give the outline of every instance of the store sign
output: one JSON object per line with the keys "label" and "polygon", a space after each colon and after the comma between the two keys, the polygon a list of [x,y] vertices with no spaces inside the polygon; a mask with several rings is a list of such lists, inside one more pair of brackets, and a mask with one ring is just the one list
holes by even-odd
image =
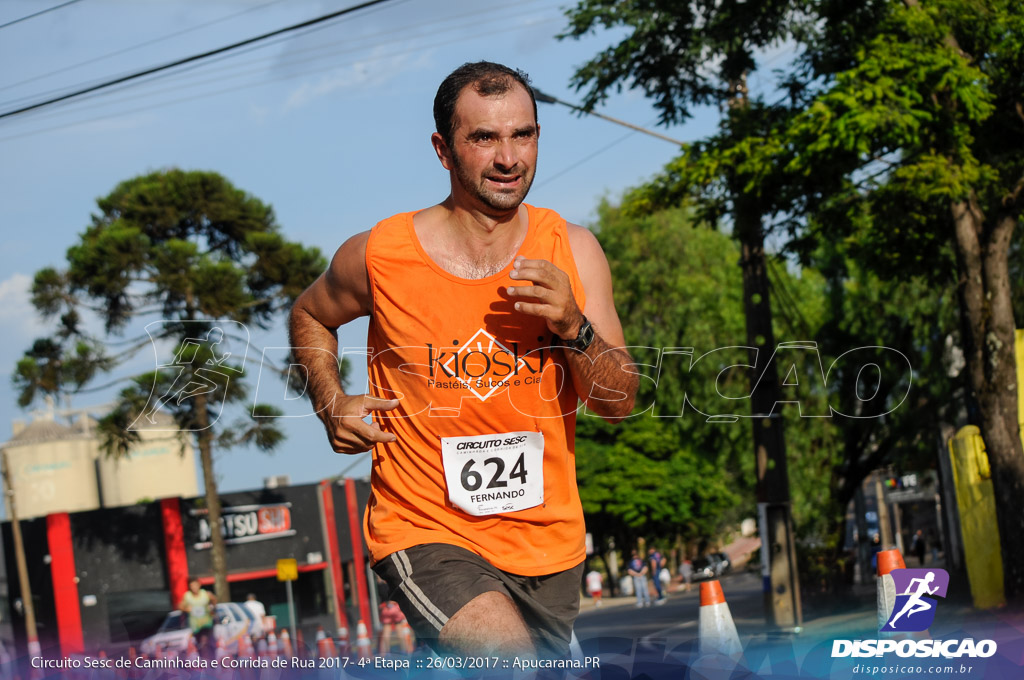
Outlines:
{"label": "store sign", "polygon": [[[291,502],[277,504],[222,507],[221,514],[220,530],[226,544],[248,543],[295,535],[296,531],[292,528],[290,512]],[[199,531],[198,541],[193,545],[196,550],[210,549],[212,535],[207,516],[209,511],[205,508],[189,509],[190,516],[198,517]]]}

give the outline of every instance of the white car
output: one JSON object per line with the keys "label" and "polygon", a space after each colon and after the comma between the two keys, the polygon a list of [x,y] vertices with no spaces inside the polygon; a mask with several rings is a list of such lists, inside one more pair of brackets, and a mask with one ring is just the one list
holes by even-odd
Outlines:
{"label": "white car", "polygon": [[[158,647],[163,649],[165,654],[171,653],[180,655],[188,649],[189,640],[193,638],[188,622],[188,615],[180,610],[174,610],[168,614],[156,633],[144,639],[140,644],[140,653],[153,657]],[[240,605],[236,603],[217,603],[215,607],[215,617],[213,629],[213,639],[218,644],[223,641],[225,650],[230,654],[237,654],[240,637],[250,633],[251,620]]]}

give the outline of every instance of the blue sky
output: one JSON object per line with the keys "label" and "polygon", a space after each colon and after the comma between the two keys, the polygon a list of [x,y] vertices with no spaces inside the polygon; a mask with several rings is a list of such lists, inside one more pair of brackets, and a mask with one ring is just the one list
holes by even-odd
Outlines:
{"label": "blue sky", "polygon": [[[0,253],[0,312],[5,338],[0,350],[0,433],[7,439],[11,420],[28,416],[17,407],[9,376],[19,355],[49,327],[32,310],[27,293],[33,274],[44,266],[61,266],[64,254],[87,225],[97,198],[110,192],[119,181],[161,168],[214,170],[273,206],[286,238],[319,247],[327,257],[349,236],[394,213],[426,207],[445,198],[448,178],[430,148],[432,97],[441,79],[459,64],[484,58],[527,70],[537,87],[568,102],[581,99],[568,85],[574,69],[618,36],[606,32],[579,42],[554,38],[566,26],[561,2],[534,0],[505,5],[464,1],[396,0],[252,49],[0,121],[0,222],[4,230]],[[172,1],[86,0],[0,30],[0,112],[50,95],[212,49],[349,6],[350,1]],[[589,225],[601,196],[615,197],[657,172],[677,151],[672,145],[595,118],[580,118],[564,107],[541,105],[540,162],[529,203],[556,209],[571,221]],[[217,474],[223,491],[258,487],[268,475],[289,474],[294,484],[312,482],[344,471],[354,460],[331,453],[318,421],[295,417],[285,423],[288,439],[274,456],[243,449],[218,453]],[[612,97],[600,111],[640,125],[653,126],[657,113],[638,92],[625,91]],[[685,141],[711,132],[717,114],[706,110],[684,125],[658,130]],[[47,7],[47,3],[7,0],[0,4],[0,25]],[[283,318],[277,330],[254,335],[250,357],[285,341]],[[350,348],[365,345],[365,322],[343,328],[339,343]],[[104,403],[112,391],[76,396],[75,407]],[[366,474],[370,467],[364,457],[348,474]],[[362,387],[366,367],[357,363],[353,382]],[[145,352],[135,362],[141,369],[150,358]]]}

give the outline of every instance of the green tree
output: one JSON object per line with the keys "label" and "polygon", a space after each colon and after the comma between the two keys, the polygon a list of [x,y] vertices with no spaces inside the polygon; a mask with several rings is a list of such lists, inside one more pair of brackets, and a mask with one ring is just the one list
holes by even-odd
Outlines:
{"label": "green tree", "polygon": [[[1006,596],[1011,600],[1024,599],[1024,517],[1018,507],[1024,488],[1024,457],[1017,419],[1016,369],[1014,355],[1014,297],[1010,260],[1014,231],[1024,211],[1024,101],[1024,6],[1012,0],[949,0],[926,2],[872,2],[877,20],[868,31],[846,38],[851,47],[846,63],[820,60],[825,84],[812,102],[778,137],[793,177],[811,177],[837,159],[854,159],[857,170],[844,172],[839,189],[811,203],[811,227],[825,239],[844,239],[860,250],[858,259],[882,277],[906,281],[918,276],[933,281],[955,267],[960,334],[967,367],[969,398],[975,405],[991,465],[1003,558]],[[842,26],[826,24],[808,45],[812,53],[822,55]],[[824,6],[834,8],[847,5],[836,1]]]}
{"label": "green tree", "polygon": [[742,240],[749,214],[775,214],[775,224],[787,228],[786,245],[808,259],[822,241],[844,241],[855,259],[884,278],[936,283],[955,262],[960,320],[957,336],[966,354],[969,393],[993,463],[1008,598],[1024,594],[1024,521],[1015,504],[1024,488],[1024,460],[1017,426],[1013,350],[1014,306],[1021,299],[1012,293],[1012,232],[1020,218],[1024,163],[1018,151],[1024,138],[1021,59],[1024,8],[1010,0],[939,0],[922,4],[916,0],[830,0],[822,3],[660,2],[613,2],[583,1],[571,13],[572,35],[581,35],[597,25],[632,27],[627,38],[581,68],[575,82],[592,86],[587,102],[597,103],[611,86],[629,83],[657,99],[665,120],[676,120],[686,105],[721,99],[722,86],[708,89],[709,64],[743,63],[714,48],[721,40],[739,50],[765,45],[764,36],[787,37],[798,44],[799,58],[777,81],[787,96],[772,104],[732,99],[718,134],[687,147],[681,157],[637,198],[649,211],[696,194],[709,217],[729,216]]}
{"label": "green tree", "polygon": [[[699,549],[715,540],[744,517],[755,513],[750,427],[745,417],[744,399],[749,394],[746,347],[740,347],[745,331],[739,269],[721,264],[737,261],[739,249],[734,240],[721,232],[695,226],[691,209],[677,208],[639,215],[602,203],[595,230],[608,256],[615,283],[615,296],[627,341],[644,377],[637,400],[637,413],[612,428],[593,418],[581,418],[577,427],[578,477],[588,527],[600,545],[628,546],[641,536],[664,542],[678,538]],[[789,445],[799,463],[791,469],[794,526],[800,542],[826,565],[834,565],[842,544],[841,531],[846,502],[835,491],[842,483],[843,440],[830,418],[803,418],[799,415],[829,414],[829,402],[839,404],[841,380],[826,390],[823,372],[838,354],[839,337],[825,332],[833,321],[826,278],[812,269],[790,269],[784,259],[775,254],[766,260],[779,307],[777,336],[786,340],[819,341],[822,363],[811,350],[782,365],[798,372],[800,407],[784,409]],[[840,583],[828,575],[829,586]],[[888,382],[879,388],[894,389]]]}
{"label": "green tree", "polygon": [[[273,449],[284,437],[271,421],[279,412],[270,406],[254,405],[249,420],[227,426],[219,421],[225,405],[246,399],[242,356],[229,354],[228,347],[248,325],[267,329],[327,265],[319,251],[284,239],[271,207],[234,186],[217,173],[171,169],[128,179],[97,202],[99,210],[76,244],[68,249],[66,269],[46,268],[35,274],[31,301],[43,316],[61,318],[56,337],[37,341],[18,364],[14,380],[24,406],[38,395],[75,392],[99,373],[121,364],[143,347],[174,346],[174,361],[158,362],[156,370],[133,377],[118,398],[116,407],[100,424],[104,447],[110,455],[125,455],[138,436],[137,424],[163,410],[169,412],[182,432],[194,437],[200,454],[212,544],[211,554],[217,599],[229,600],[225,547],[220,531],[220,505],[213,465],[213,448],[252,443],[263,451]],[[104,351],[104,342],[88,336],[79,319],[84,309],[97,314],[104,322],[107,344],[118,351],[113,357]],[[161,321],[147,325],[145,338],[118,340],[136,321],[155,316]]]}
{"label": "green tree", "polygon": [[[643,375],[635,415],[612,428],[596,417],[579,417],[577,432],[577,460],[580,491],[589,529],[602,545],[610,539],[622,548],[642,537],[673,540],[680,532],[690,543],[705,543],[753,510],[748,459],[736,454],[749,448],[749,429],[730,423],[707,424],[704,413],[725,407],[715,388],[718,359],[699,360],[691,370],[691,361],[714,349],[734,345],[743,332],[742,304],[739,298],[739,271],[718,266],[719,261],[736,261],[736,246],[726,235],[692,227],[692,217],[683,209],[669,210],[642,217],[625,217],[616,207],[602,203],[595,231],[609,259],[615,286],[615,300],[631,352]],[[718,386],[722,389],[743,392],[732,376]],[[662,348],[681,348],[678,354],[662,355]]]}
{"label": "green tree", "polygon": [[[570,29],[563,37],[580,37],[598,28],[626,28],[626,36],[579,68],[572,80],[579,90],[588,86],[584,106],[590,108],[607,97],[608,90],[626,85],[643,90],[661,112],[661,122],[677,122],[688,116],[691,106],[715,104],[723,111],[718,134],[711,141],[712,150],[742,156],[752,152],[745,142],[750,136],[771,139],[771,130],[791,112],[784,106],[769,106],[750,96],[747,79],[756,66],[756,53],[804,31],[805,3],[800,0],[767,0],[759,3],[740,0],[581,0],[568,13]],[[779,380],[771,360],[775,342],[771,295],[765,255],[766,217],[779,212],[789,196],[768,186],[773,174],[756,167],[759,185],[753,190],[751,169],[736,163],[718,163],[707,169],[702,214],[715,227],[721,214],[728,214],[739,246],[747,342],[751,350],[750,413],[770,415],[779,398]],[[767,615],[779,626],[800,625],[800,602],[794,575],[788,567],[795,561],[791,524],[790,488],[783,423],[759,418],[751,421],[758,501],[765,504],[768,533],[782,542],[769,559],[782,559],[782,568],[772,568],[772,606]]]}

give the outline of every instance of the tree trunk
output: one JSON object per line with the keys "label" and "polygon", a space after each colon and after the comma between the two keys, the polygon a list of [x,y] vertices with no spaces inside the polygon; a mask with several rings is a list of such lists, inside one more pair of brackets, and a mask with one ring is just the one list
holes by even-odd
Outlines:
{"label": "tree trunk", "polygon": [[196,420],[199,430],[197,435],[201,464],[203,472],[205,494],[208,513],[207,517],[211,534],[211,561],[215,579],[214,594],[219,602],[231,601],[227,579],[227,565],[225,544],[221,529],[221,506],[213,467],[212,450],[212,439],[207,408],[207,394],[200,394],[195,397]]}
{"label": "tree trunk", "polygon": [[959,305],[966,334],[964,345],[970,387],[980,407],[980,428],[990,463],[1003,561],[1005,595],[1008,603],[1024,602],[1024,514],[1020,510],[1020,500],[1024,495],[1024,453],[1019,432],[1017,383],[1014,351],[1015,323],[1012,309],[1008,257],[1010,243],[1017,217],[1013,213],[1001,215],[988,225],[976,197],[973,193],[968,200],[954,203],[951,207],[955,233],[955,247],[959,273]]}

